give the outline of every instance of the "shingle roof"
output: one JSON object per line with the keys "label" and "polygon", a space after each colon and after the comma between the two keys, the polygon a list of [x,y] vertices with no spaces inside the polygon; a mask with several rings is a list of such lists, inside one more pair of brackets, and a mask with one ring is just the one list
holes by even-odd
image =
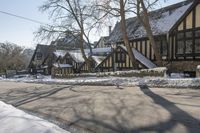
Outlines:
{"label": "shingle roof", "polygon": [[[55,46],[56,48],[57,49],[68,50],[80,48],[80,36],[78,35],[68,35],[62,38],[60,38],[54,41],[52,41],[51,45]],[[88,46],[86,42],[84,40],[84,48],[88,48]]]}
{"label": "shingle roof", "polygon": [[[154,35],[159,35],[168,33],[170,30],[181,17],[187,10],[192,4],[192,2],[186,1],[180,3],[163,8],[160,9],[155,11],[150,12],[150,23]],[[126,20],[127,31],[129,39],[131,40],[139,38],[146,37],[146,32],[142,25],[139,21],[137,17],[133,17]],[[122,41],[122,34],[120,28],[120,23],[118,22],[112,32],[107,43],[116,42]]]}

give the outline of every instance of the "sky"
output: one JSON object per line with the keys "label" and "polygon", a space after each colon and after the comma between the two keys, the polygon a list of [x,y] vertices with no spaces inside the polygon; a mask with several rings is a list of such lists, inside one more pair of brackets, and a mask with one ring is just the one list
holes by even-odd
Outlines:
{"label": "sky", "polygon": [[[36,40],[33,33],[40,27],[40,24],[21,19],[7,15],[0,13],[0,42],[10,42],[29,48],[34,48],[38,42]],[[0,11],[2,11],[10,13],[21,16],[39,21],[44,23],[49,24],[52,22],[49,20],[48,13],[44,13],[40,12],[38,8],[47,0],[0,0]],[[175,3],[177,3],[184,0],[165,0],[167,2],[163,2],[164,0],[159,0],[161,1],[159,5],[163,7]],[[96,41],[98,40],[100,36],[104,36],[108,35],[108,27],[107,29],[106,29],[99,35],[91,35],[91,42]]]}

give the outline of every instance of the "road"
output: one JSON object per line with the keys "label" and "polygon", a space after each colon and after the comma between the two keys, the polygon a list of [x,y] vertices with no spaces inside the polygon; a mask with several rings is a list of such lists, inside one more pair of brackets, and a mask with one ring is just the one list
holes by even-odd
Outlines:
{"label": "road", "polygon": [[169,133],[200,133],[200,90],[189,89],[159,88],[150,88],[146,86],[130,87],[102,86],[80,86],[37,84],[32,83],[10,82],[6,82],[0,81],[0,100],[13,105],[18,108],[46,119],[57,124],[57,125],[72,132],[85,132],[112,133],[116,132],[123,133],[123,132],[128,133],[140,132],[145,133],[160,133],[164,132]]}

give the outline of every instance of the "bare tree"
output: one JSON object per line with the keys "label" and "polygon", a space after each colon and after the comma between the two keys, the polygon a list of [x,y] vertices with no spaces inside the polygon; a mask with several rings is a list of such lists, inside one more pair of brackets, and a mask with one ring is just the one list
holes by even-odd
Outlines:
{"label": "bare tree", "polygon": [[23,52],[24,48],[15,44],[7,42],[5,43],[0,43],[0,72],[3,72],[8,69],[21,70],[26,68],[26,57],[23,56]]}
{"label": "bare tree", "polygon": [[152,30],[152,28],[150,24],[150,19],[149,21],[150,16],[148,12],[150,12],[147,10],[153,7],[151,6],[153,6],[159,1],[157,0],[129,0],[131,1],[130,4],[135,6],[132,8],[135,9],[134,11],[132,10],[137,16],[138,18],[145,30],[149,39],[151,45],[154,51],[155,57],[156,55],[157,63],[159,66],[163,66],[162,62],[162,58],[160,52],[160,50],[157,44],[156,43]]}
{"label": "bare tree", "polygon": [[96,17],[93,11],[92,12],[93,8],[91,0],[47,0],[45,4],[39,8],[43,11],[49,11],[50,14],[50,18],[53,19],[54,23],[50,26],[51,25],[42,26],[39,30],[37,36],[42,36],[47,38],[48,39],[51,37],[57,37],[68,34],[74,34],[72,35],[78,34],[80,37],[80,49],[83,57],[90,69],[90,60],[84,50],[84,45],[85,39],[84,41],[85,38],[90,49],[90,54],[92,54],[92,48],[90,44],[91,44],[89,38],[91,29],[94,28],[97,23],[94,21]]}
{"label": "bare tree", "polygon": [[129,41],[128,35],[126,30],[126,26],[125,11],[125,5],[124,0],[120,0],[120,9],[121,25],[121,29],[123,36],[123,40],[125,45],[127,49],[128,54],[132,63],[133,68],[138,69],[138,64],[135,58],[131,47]]}
{"label": "bare tree", "polygon": [[105,15],[109,15],[113,17],[117,17],[116,18],[120,17],[120,23],[122,35],[124,43],[127,49],[128,54],[130,58],[132,65],[134,69],[138,69],[138,63],[135,58],[131,47],[130,44],[128,36],[126,29],[126,17],[127,9],[126,11],[127,7],[126,8],[127,4],[127,0],[105,0],[101,3],[96,5],[98,7],[100,7],[100,11],[101,11],[105,12]]}

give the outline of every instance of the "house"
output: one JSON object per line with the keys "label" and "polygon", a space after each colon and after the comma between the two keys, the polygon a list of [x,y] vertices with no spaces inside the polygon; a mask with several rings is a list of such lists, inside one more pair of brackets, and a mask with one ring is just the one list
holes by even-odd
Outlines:
{"label": "house", "polygon": [[[66,54],[62,53],[63,51],[68,50],[76,50],[80,49],[80,37],[79,35],[75,35],[69,34],[70,35],[66,35],[64,38],[60,38],[54,41],[52,41],[50,45],[41,45],[39,44],[37,45],[34,53],[28,67],[31,73],[37,74],[35,73],[40,73],[48,75],[52,74],[51,73],[51,69],[54,63],[60,58],[61,58],[61,55],[58,54]],[[88,46],[86,42],[84,40],[84,48],[88,48]],[[58,56],[60,57],[57,57]]]}
{"label": "house", "polygon": [[[197,65],[200,64],[200,0],[195,0],[193,1],[186,1],[182,2],[150,12],[149,14],[150,20],[150,24],[152,28],[153,34],[157,44],[160,50],[165,67],[166,66],[172,71],[195,71]],[[131,47],[134,48],[148,59],[156,64],[156,59],[145,30],[139,21],[137,17],[126,19],[127,31]],[[111,45],[114,41],[116,45],[124,45],[123,43],[122,34],[120,30],[120,23],[117,23],[114,28],[110,35],[107,43]],[[138,60],[140,63],[142,61]]]}
{"label": "house", "polygon": [[105,37],[101,37],[98,42],[97,41],[94,48],[102,48],[109,47],[111,46],[107,45],[106,41],[107,42],[109,38],[109,36],[103,36]]}
{"label": "house", "polygon": [[[84,73],[89,72],[89,68],[87,63],[85,61],[80,50],[72,50],[68,51],[62,50],[64,51],[57,51],[57,55],[61,58],[57,58],[57,59],[53,65],[52,70],[52,77],[65,77],[70,74],[75,73]],[[90,53],[90,49],[84,49],[86,56],[92,61],[92,65],[91,67],[93,68],[93,72],[95,71],[95,67],[105,59],[107,55],[111,52],[111,48],[96,48],[92,49],[92,54]],[[62,56],[62,57],[60,56],[61,54]]]}
{"label": "house", "polygon": [[32,57],[28,66],[29,72],[34,74],[35,73],[44,73],[44,69],[42,65],[43,61],[47,56],[50,51],[51,51],[51,47],[50,47],[47,45],[38,44],[36,47],[36,48]]}
{"label": "house", "polygon": [[46,58],[44,59],[42,64],[42,68],[44,68],[44,74],[47,75],[51,75],[52,68],[54,63],[60,63],[64,62],[62,61],[64,56],[66,55],[67,51],[65,50],[54,50],[53,52],[48,54]]}

